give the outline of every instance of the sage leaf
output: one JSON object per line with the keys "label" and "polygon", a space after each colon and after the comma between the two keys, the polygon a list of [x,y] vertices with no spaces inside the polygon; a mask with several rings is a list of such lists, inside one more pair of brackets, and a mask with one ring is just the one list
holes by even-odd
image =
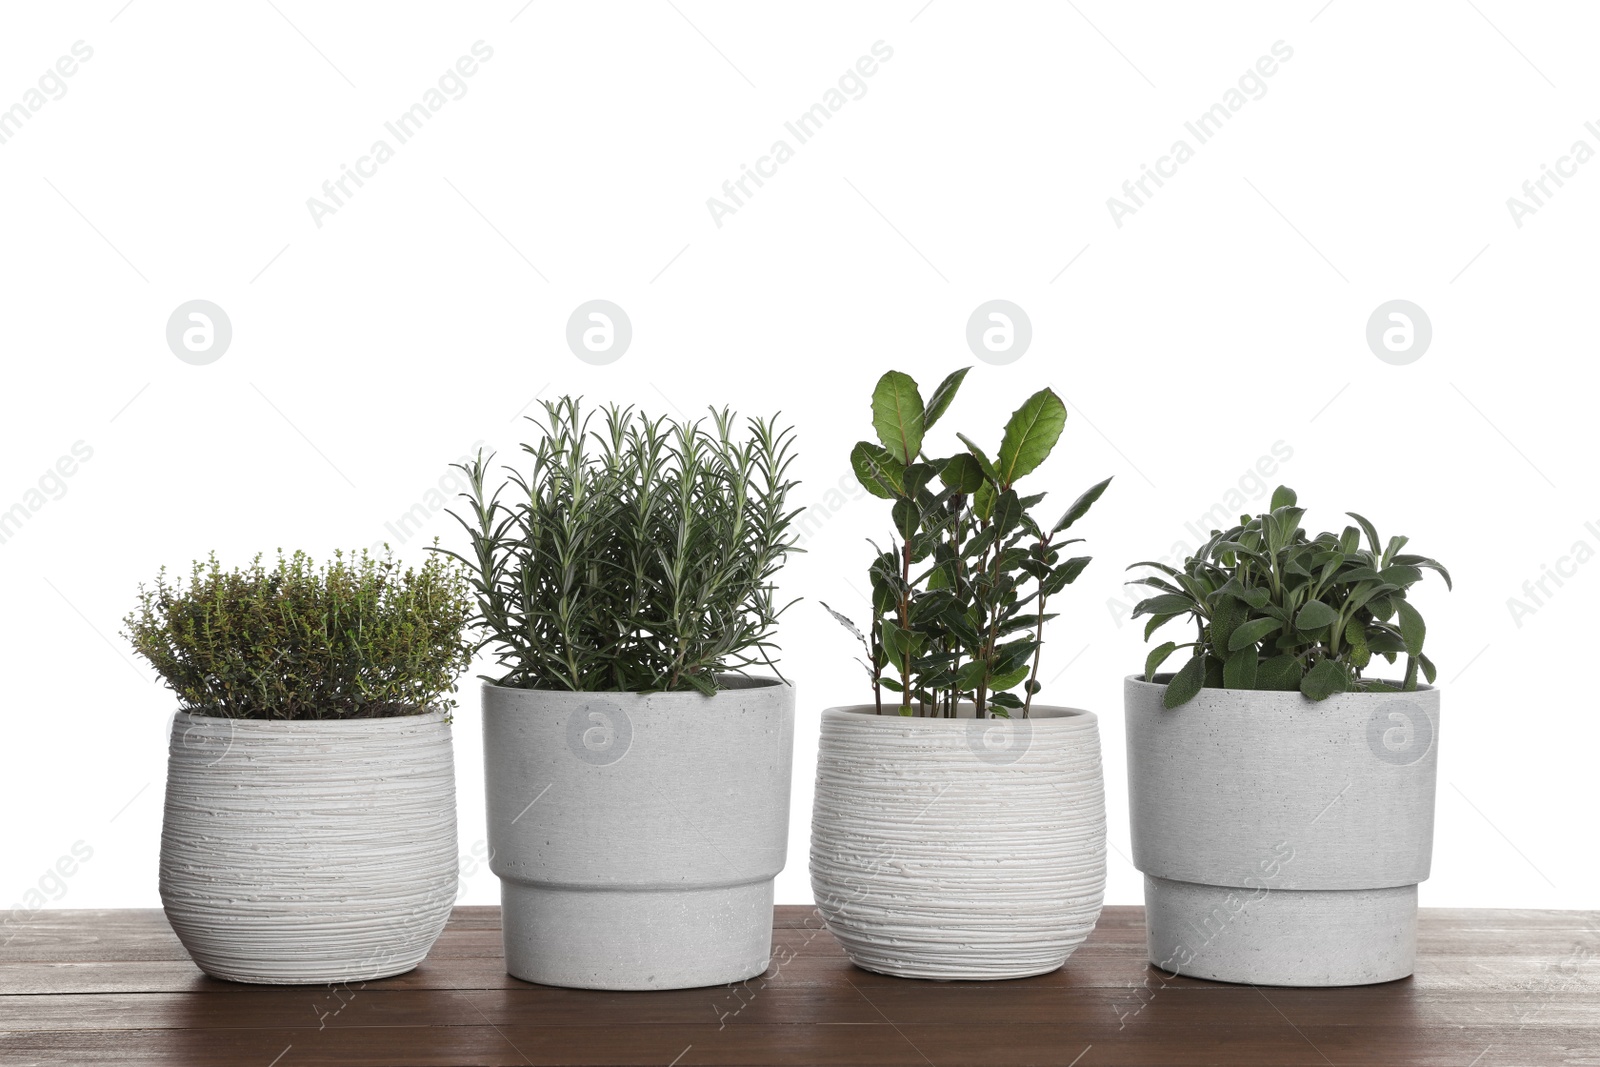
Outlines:
{"label": "sage leaf", "polygon": [[1231,652],[1254,645],[1267,636],[1281,629],[1283,624],[1273,619],[1255,619],[1241,625],[1234,630],[1228,642],[1228,650]]}
{"label": "sage leaf", "polygon": [[1192,699],[1202,688],[1206,670],[1206,656],[1203,650],[1197,650],[1196,654],[1178,671],[1167,685],[1163,697],[1163,707],[1169,709],[1178,707]]}
{"label": "sage leaf", "polygon": [[1300,692],[1313,701],[1321,701],[1335,693],[1347,691],[1347,680],[1345,672],[1339,663],[1332,659],[1323,659],[1316,663],[1305,675],[1300,684]]}

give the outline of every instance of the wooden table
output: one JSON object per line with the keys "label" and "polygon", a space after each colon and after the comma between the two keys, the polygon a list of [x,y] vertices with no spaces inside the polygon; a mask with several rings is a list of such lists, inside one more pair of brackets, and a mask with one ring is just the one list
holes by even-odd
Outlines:
{"label": "wooden table", "polygon": [[205,978],[189,960],[158,910],[65,911],[34,914],[0,953],[0,1064],[190,1064],[298,1067],[315,1064],[411,1065],[633,1064],[660,1067],[708,1064],[1108,1065],[1115,1064],[1429,1065],[1479,1067],[1600,1063],[1600,912],[1424,910],[1417,975],[1383,986],[1320,990],[1236,986],[1164,977],[1145,962],[1141,908],[1108,906],[1093,937],[1055,975],[1001,983],[934,983],[888,978],[851,967],[810,907],[778,907],[774,965],[765,977],[740,986],[651,993],[609,993],[536,987],[503,974],[497,908],[460,907],[426,963],[407,975],[350,988],[245,986]]}

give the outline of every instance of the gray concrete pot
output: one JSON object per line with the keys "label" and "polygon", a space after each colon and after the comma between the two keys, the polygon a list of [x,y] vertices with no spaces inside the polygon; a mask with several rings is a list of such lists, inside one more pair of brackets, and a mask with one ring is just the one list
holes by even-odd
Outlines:
{"label": "gray concrete pot", "polygon": [[794,689],[775,680],[726,677],[713,697],[694,693],[580,693],[483,686],[490,864],[501,880],[506,968],[513,977],[549,985],[616,990],[670,989],[725,984],[762,974],[770,962],[774,878],[785,866],[793,741]]}
{"label": "gray concrete pot", "polygon": [[960,719],[937,719],[875,714],[872,704],[823,711],[811,848],[811,875],[817,906],[852,962],[866,970],[906,977],[958,980],[1007,979],[1057,970],[1094,928],[1103,900],[1106,858],[1104,790],[1096,716],[1085,710],[1035,706],[1029,719],[975,719],[969,704]]}
{"label": "gray concrete pot", "polygon": [[214,977],[243,982],[282,984],[355,982],[399,974],[414,968],[425,956],[449,918],[458,888],[453,754],[450,727],[443,710],[416,715],[354,720],[282,721],[218,718],[178,712],[172,726],[160,863],[160,893],[169,923],[200,968]]}
{"label": "gray concrete pot", "polygon": [[1166,675],[1153,684],[1132,675],[1124,681],[1133,862],[1145,875],[1149,960],[1165,970],[1199,978],[1266,985],[1327,986],[1369,984],[1403,978],[1415,970],[1417,886],[1430,872],[1439,722],[1439,691],[1428,687],[1412,693],[1345,693],[1315,703],[1296,693],[1203,688],[1188,704],[1168,711],[1161,704]]}

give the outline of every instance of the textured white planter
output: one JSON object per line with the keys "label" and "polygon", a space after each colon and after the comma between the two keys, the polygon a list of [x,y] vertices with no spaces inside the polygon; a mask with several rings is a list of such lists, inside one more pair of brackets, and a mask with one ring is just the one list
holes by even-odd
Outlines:
{"label": "textured white planter", "polygon": [[491,869],[501,878],[506,967],[514,977],[549,985],[624,990],[684,988],[737,982],[764,972],[770,961],[774,878],[785,866],[793,740],[794,689],[775,680],[724,677],[719,693],[579,693],[484,686],[484,736]]}
{"label": "textured white planter", "polygon": [[451,732],[444,711],[416,715],[354,720],[280,721],[216,718],[178,712],[171,734],[160,869],[160,891],[168,921],[197,964],[213,977],[245,982],[284,984],[351,982],[395,975],[412,969],[423,959],[450,915],[458,880]]}
{"label": "textured white planter", "polygon": [[937,719],[874,714],[873,705],[823,711],[811,846],[811,872],[816,904],[852,962],[865,969],[897,976],[953,980],[1006,979],[1050,972],[1060,967],[1092,930],[1102,906],[1106,864],[1104,791],[1097,720],[1092,713],[1071,709],[1035,706],[1029,719],[974,719],[969,704],[960,719]]}
{"label": "textured white planter", "polygon": [[1339,694],[1315,703],[1297,693],[1204,689],[1189,703],[1169,711],[1160,705],[1165,686],[1131,676],[1124,682],[1133,861],[1144,874],[1150,961],[1172,973],[1224,981],[1270,985],[1325,986],[1368,984],[1403,978],[1415,969],[1417,884],[1430,874],[1439,717],[1439,692]]}

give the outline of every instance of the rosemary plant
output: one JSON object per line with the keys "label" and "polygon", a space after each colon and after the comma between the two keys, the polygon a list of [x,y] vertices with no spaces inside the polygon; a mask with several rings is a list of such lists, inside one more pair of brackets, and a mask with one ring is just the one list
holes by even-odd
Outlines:
{"label": "rosemary plant", "polygon": [[449,553],[467,564],[478,604],[475,617],[502,673],[492,682],[514,688],[625,692],[717,690],[717,675],[763,664],[775,670],[773,632],[784,607],[775,603],[774,577],[795,544],[787,502],[794,432],[765,419],[748,419],[744,438],[735,437],[735,416],[724,408],[705,419],[681,423],[610,405],[597,426],[575,398],[547,402],[537,441],[521,446],[528,465],[491,492],[485,487],[490,456],[460,466],[470,482],[470,517],[457,516],[470,538],[470,557]]}
{"label": "rosemary plant", "polygon": [[[1359,525],[1309,538],[1299,524],[1303,512],[1292,489],[1280,486],[1271,497],[1270,510],[1226,531],[1218,531],[1179,569],[1156,562],[1133,563],[1161,573],[1134,580],[1159,592],[1136,605],[1133,616],[1150,615],[1144,637],[1176,619],[1196,626],[1195,641],[1161,643],[1147,655],[1145,679],[1154,682],[1156,670],[1179,648],[1193,649],[1190,658],[1169,682],[1162,701],[1168,709],[1186,703],[1203,688],[1300,690],[1309,700],[1321,700],[1337,692],[1415,691],[1419,673],[1430,683],[1437,677],[1434,665],[1422,651],[1426,634],[1424,619],[1406,597],[1426,568],[1438,572],[1450,588],[1450,573],[1432,558],[1401,552],[1409,538],[1394,535],[1383,544],[1373,524],[1357,513],[1348,513]],[[1397,683],[1362,677],[1375,655],[1392,665],[1400,654],[1407,656],[1403,677]]]}
{"label": "rosemary plant", "polygon": [[966,449],[946,458],[930,458],[923,449],[925,435],[949,407],[970,367],[946,376],[925,404],[912,377],[894,370],[880,378],[872,398],[873,425],[879,443],[858,442],[850,457],[857,477],[872,495],[890,501],[894,536],[877,554],[869,570],[872,592],[872,622],[865,635],[847,616],[822,605],[863,644],[877,712],[883,714],[883,689],[900,694],[898,714],[954,718],[960,704],[971,701],[977,717],[1029,715],[1032,699],[1042,688],[1037,679],[1045,623],[1057,617],[1046,610],[1048,602],[1081,574],[1091,557],[1061,558],[1062,549],[1083,539],[1059,537],[1085,515],[1111,482],[1109,478],[1087,489],[1048,530],[1029,513],[1046,494],[1018,495],[1017,482],[1040,466],[1056,445],[1068,415],[1064,403],[1048,388],[1029,397],[1007,422],[994,462],[965,435],[956,435]]}
{"label": "rosemary plant", "polygon": [[139,608],[126,617],[124,635],[179,696],[186,710],[219,717],[262,719],[348,719],[417,714],[435,707],[452,708],[455,679],[470,661],[471,642],[463,635],[471,605],[468,587],[456,567],[437,555],[429,558],[419,570],[402,570],[391,558],[373,559],[364,550],[358,557],[336,552],[333,562],[319,568],[305,553],[279,554],[274,567],[265,567],[259,554],[247,570],[223,570],[214,556],[194,564],[188,582],[168,579],[164,567],[152,588],[140,587]]}

